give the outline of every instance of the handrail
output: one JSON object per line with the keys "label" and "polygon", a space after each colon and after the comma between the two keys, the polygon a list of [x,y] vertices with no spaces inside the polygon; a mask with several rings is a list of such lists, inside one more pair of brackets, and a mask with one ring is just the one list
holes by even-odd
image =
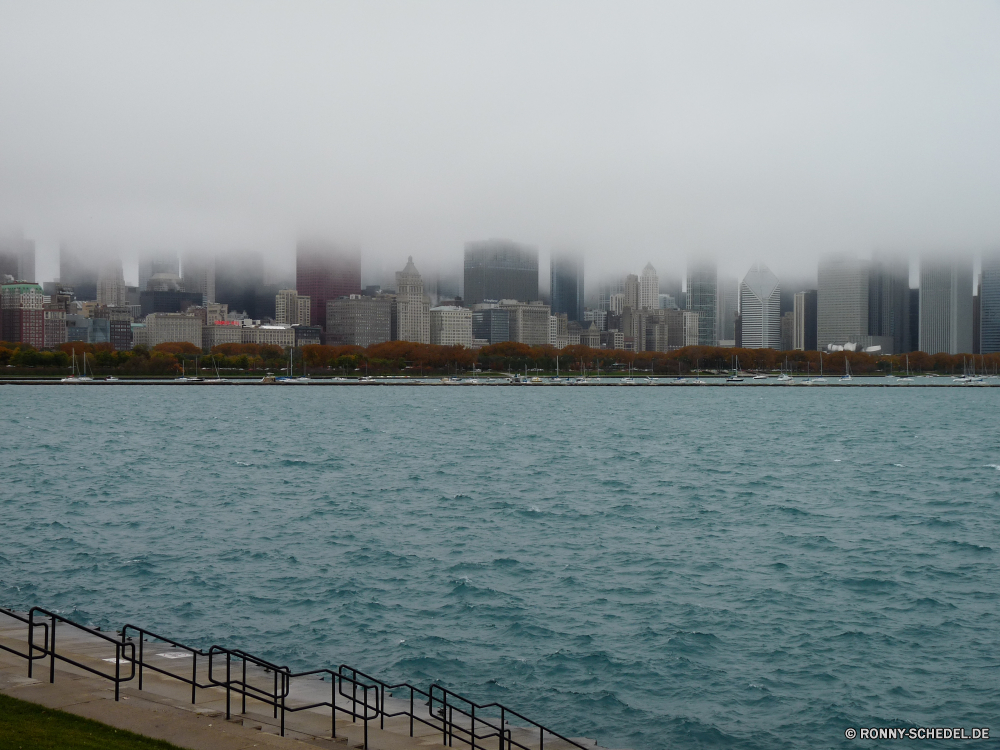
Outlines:
{"label": "handrail", "polygon": [[[246,713],[247,698],[272,706],[275,719],[280,718],[280,735],[285,735],[285,714],[319,708],[330,708],[332,737],[336,737],[337,712],[349,714],[354,722],[364,721],[364,749],[368,747],[369,722],[378,719],[383,730],[386,718],[405,716],[409,718],[409,734],[414,737],[415,721],[441,732],[444,744],[451,747],[456,740],[474,750],[485,750],[482,740],[497,737],[500,750],[544,750],[545,735],[556,738],[580,750],[590,749],[498,702],[479,704],[437,683],[432,683],[426,691],[406,682],[391,684],[343,663],[335,671],[325,668],[293,673],[287,665],[279,665],[242,650],[213,645],[206,651],[128,623],[119,631],[120,640],[101,631],[84,626],[41,607],[33,607],[25,617],[2,607],[0,612],[28,625],[28,649],[26,654],[1,644],[0,648],[28,660],[28,676],[32,677],[33,661],[50,657],[49,681],[54,682],[55,659],[60,660],[115,683],[115,701],[119,700],[120,685],[139,675],[138,688],[143,689],[143,670],[148,669],[191,685],[191,702],[196,703],[197,689],[217,687],[226,689],[226,719],[232,716],[231,696],[234,691],[241,697],[241,713]],[[115,646],[115,672],[113,676],[56,652],[56,623],[70,625]],[[151,638],[187,652],[192,656],[191,677],[179,674],[146,661],[145,644]],[[316,675],[331,676],[331,699],[302,705],[288,705],[291,680]],[[401,689],[409,690],[409,707],[390,712],[387,707],[386,692]],[[272,674],[272,685],[266,689],[248,681],[248,664]],[[514,738],[514,730],[538,731],[538,747],[525,744]],[[198,657],[208,659],[206,683],[198,683]],[[44,632],[42,645],[36,644],[34,630],[40,627]],[[225,660],[225,677],[215,674],[222,656]],[[525,726],[509,727],[509,716],[525,722]],[[350,707],[337,705],[337,695],[351,700]],[[130,663],[131,671],[126,677],[121,674],[122,662]],[[233,675],[233,660],[240,662],[241,674]],[[417,707],[417,696],[428,710],[421,712]],[[139,638],[138,656],[131,634]],[[36,614],[49,619],[36,620]]]}
{"label": "handrail", "polygon": [[[150,669],[158,673],[174,678],[191,685],[191,703],[196,704],[196,688],[211,688],[211,683],[202,684],[197,682],[197,661],[199,656],[208,657],[207,653],[200,649],[192,647],[132,624],[126,623],[120,631],[122,641],[131,640],[128,631],[137,632],[139,639],[138,666],[138,689],[142,691],[143,681],[143,669]],[[192,669],[190,678],[169,671],[155,665],[146,663],[144,657],[144,645],[147,640],[147,636],[176,648],[182,649],[191,653],[192,657]]]}
{"label": "handrail", "polygon": [[[56,658],[103,678],[113,681],[115,685],[115,700],[119,701],[120,683],[129,681],[135,677],[135,644],[122,642],[101,631],[89,628],[48,610],[34,606],[28,613],[29,639],[29,654],[34,650],[34,617],[36,612],[50,618],[52,628],[47,634],[46,654],[50,657],[49,682],[54,683]],[[113,676],[65,656],[56,653],[56,622],[62,622],[115,645],[115,672]],[[131,672],[128,677],[121,677],[121,666],[126,645],[131,649],[131,658],[123,658],[131,664]],[[29,660],[29,677],[32,676],[33,660]]]}
{"label": "handrail", "polygon": [[[41,626],[44,630],[44,646],[34,648],[42,653],[36,655],[32,654],[30,643],[28,653],[24,653],[12,648],[0,644],[0,649],[29,660],[33,660],[44,659],[47,654],[49,628],[47,622],[35,623],[35,627]],[[0,608],[0,613],[19,621],[27,625],[31,625],[28,618],[19,614],[15,611],[4,608]]]}

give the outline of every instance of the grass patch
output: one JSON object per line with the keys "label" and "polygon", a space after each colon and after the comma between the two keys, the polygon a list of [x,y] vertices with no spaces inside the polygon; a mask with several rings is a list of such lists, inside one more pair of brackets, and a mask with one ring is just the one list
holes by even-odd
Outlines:
{"label": "grass patch", "polygon": [[119,729],[85,718],[0,694],[0,750],[179,750],[175,745]]}

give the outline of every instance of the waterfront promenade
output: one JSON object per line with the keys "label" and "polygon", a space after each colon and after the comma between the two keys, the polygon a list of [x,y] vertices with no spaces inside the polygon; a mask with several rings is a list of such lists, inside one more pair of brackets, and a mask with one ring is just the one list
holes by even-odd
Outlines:
{"label": "waterfront promenade", "polygon": [[[411,722],[404,716],[382,717],[366,722],[337,717],[334,737],[329,707],[299,710],[293,708],[331,700],[332,693],[342,717],[352,710],[352,698],[321,679],[291,681],[286,703],[296,711],[280,718],[278,709],[249,698],[242,703],[238,694],[231,694],[227,719],[227,691],[222,687],[199,688],[193,701],[190,685],[155,671],[157,667],[176,674],[191,664],[190,655],[164,642],[147,643],[141,684],[136,677],[122,683],[117,701],[114,683],[85,669],[114,673],[115,649],[107,639],[65,625],[58,630],[58,659],[53,666],[49,658],[36,658],[30,678],[27,659],[10,651],[28,653],[27,625],[0,611],[0,682],[0,693],[194,750],[242,750],[252,748],[348,747],[363,750],[432,750],[446,747],[440,729]],[[506,747],[543,750],[536,733],[510,726],[512,743],[505,742]],[[575,745],[546,735],[543,747],[553,750],[579,750],[580,745],[601,750],[592,739],[574,738]],[[268,684],[273,674],[251,665],[248,683]],[[410,702],[387,696],[384,713],[397,713],[410,706]],[[209,682],[207,661],[200,662],[194,670],[197,682]],[[440,723],[425,704],[414,707],[425,720]],[[475,742],[478,749],[498,747],[497,736]],[[36,629],[36,651],[47,639],[40,624]],[[451,736],[451,746],[470,746],[468,739]],[[123,676],[128,676],[132,665],[124,658],[119,665]]]}

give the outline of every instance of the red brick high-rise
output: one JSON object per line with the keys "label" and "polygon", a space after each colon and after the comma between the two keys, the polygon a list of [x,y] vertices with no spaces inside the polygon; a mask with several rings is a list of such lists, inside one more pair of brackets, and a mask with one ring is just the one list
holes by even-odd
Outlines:
{"label": "red brick high-rise", "polygon": [[320,241],[300,241],[297,246],[296,269],[296,290],[299,295],[309,296],[311,303],[311,323],[326,329],[327,302],[346,295],[361,293],[361,260],[359,251]]}

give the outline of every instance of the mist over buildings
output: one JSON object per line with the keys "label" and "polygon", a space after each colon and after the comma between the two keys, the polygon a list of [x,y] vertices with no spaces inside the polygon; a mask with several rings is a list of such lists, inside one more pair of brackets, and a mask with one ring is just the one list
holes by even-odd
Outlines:
{"label": "mist over buildings", "polygon": [[688,257],[715,257],[721,273],[741,278],[755,261],[765,262],[791,291],[794,281],[815,285],[817,259],[828,253],[978,253],[1000,246],[1000,98],[1000,6],[992,2],[614,3],[547,2],[376,4],[318,2],[272,3],[0,3],[0,226],[20,229],[36,243],[38,280],[58,277],[60,247],[83,256],[122,257],[128,283],[138,283],[140,258],[153,254],[247,256],[247,268],[278,288],[294,277],[294,249],[299,238],[321,236],[361,250],[363,283],[389,283],[411,255],[423,273],[461,276],[464,243],[501,236],[539,248],[543,270],[551,252],[573,248],[586,256],[588,290],[605,276],[637,273],[650,261],[664,278],[683,278]]}

